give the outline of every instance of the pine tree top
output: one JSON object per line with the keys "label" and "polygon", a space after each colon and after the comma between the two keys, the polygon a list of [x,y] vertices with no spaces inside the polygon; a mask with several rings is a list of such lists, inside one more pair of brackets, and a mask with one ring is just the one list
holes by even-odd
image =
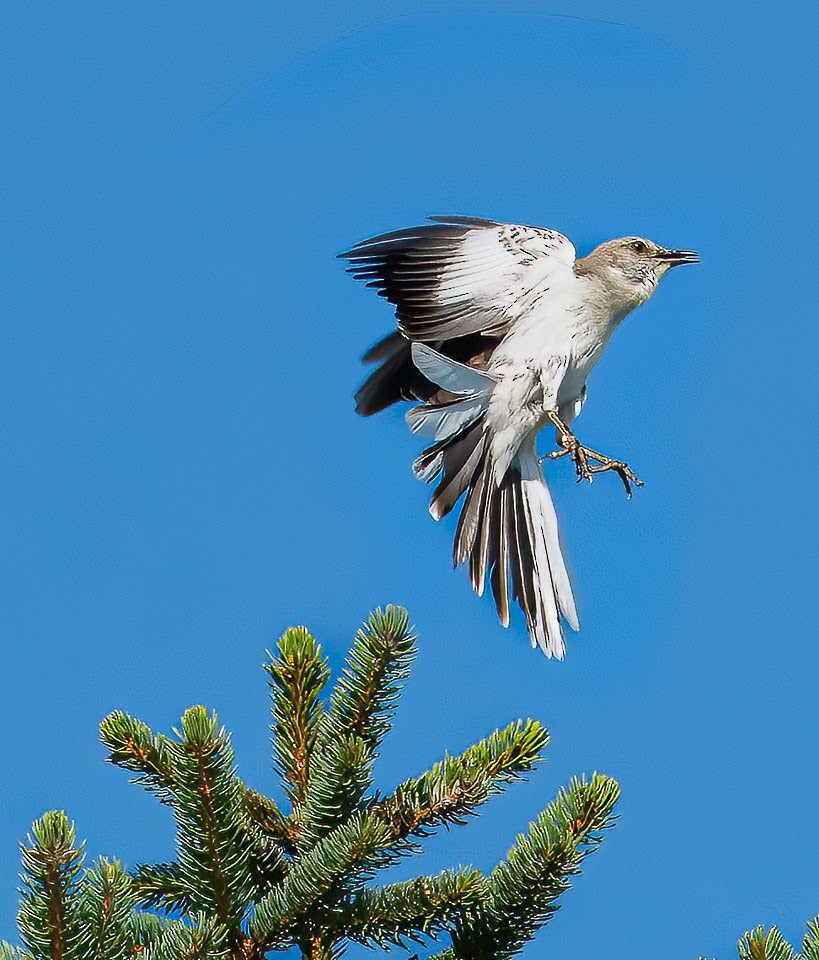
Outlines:
{"label": "pine tree top", "polygon": [[22,851],[23,867],[19,924],[23,947],[2,946],[2,960],[119,960],[138,956],[151,960],[211,958],[249,960],[296,946],[309,960],[337,960],[350,942],[384,946],[430,943],[443,936],[449,941],[437,958],[511,958],[550,919],[581,864],[611,826],[619,789],[615,781],[602,775],[573,779],[514,842],[505,859],[488,874],[462,867],[401,882],[377,885],[378,872],[418,852],[424,839],[442,826],[465,824],[479,806],[533,769],[549,739],[546,731],[536,720],[517,720],[456,756],[447,755],[424,774],[408,777],[386,796],[373,787],[373,768],[416,653],[415,641],[405,609],[376,610],[357,634],[342,673],[327,696],[330,669],[318,643],[303,626],[286,631],[265,665],[270,687],[273,758],[287,798],[287,809],[245,785],[237,773],[230,738],[215,714],[198,705],[186,711],[172,737],[155,733],[137,719],[116,710],[100,724],[110,762],[131,772],[132,778],[168,807],[176,822],[177,854],[173,862],[125,869],[116,861],[100,860],[89,867],[66,814],[52,810],[35,823]]}

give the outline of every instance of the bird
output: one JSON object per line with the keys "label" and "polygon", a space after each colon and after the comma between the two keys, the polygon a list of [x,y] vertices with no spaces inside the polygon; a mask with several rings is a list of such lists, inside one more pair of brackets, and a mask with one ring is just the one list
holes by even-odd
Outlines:
{"label": "bird", "polygon": [[[564,624],[579,630],[576,604],[559,537],[557,517],[543,470],[544,462],[566,456],[573,460],[579,482],[609,471],[619,476],[630,498],[633,487],[643,485],[628,464],[583,445],[571,429],[587,398],[587,379],[623,318],[650,298],[664,275],[675,266],[700,262],[695,250],[669,249],[643,237],[629,236],[606,241],[580,259],[569,238],[552,229],[467,216],[430,217],[423,225],[386,233],[359,242],[338,256],[347,262],[347,271],[394,306],[397,327],[364,354],[363,362],[379,364],[355,394],[357,413],[368,417],[400,401],[415,401],[405,416],[412,432],[432,443],[413,462],[414,475],[428,482],[438,480],[428,509],[435,520],[445,517],[465,494],[454,539],[453,564],[468,564],[472,588],[481,596],[489,582],[501,624],[508,628],[514,600],[524,613],[531,644],[549,657],[564,659]],[[541,428],[554,427],[557,450],[538,458],[536,439]]]}

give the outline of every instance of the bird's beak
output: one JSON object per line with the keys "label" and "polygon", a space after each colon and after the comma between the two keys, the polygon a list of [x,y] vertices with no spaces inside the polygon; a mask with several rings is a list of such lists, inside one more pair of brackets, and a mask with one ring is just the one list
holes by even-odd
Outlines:
{"label": "bird's beak", "polygon": [[660,261],[672,266],[689,263],[696,263],[700,262],[700,256],[695,251],[689,250],[660,250],[656,256]]}

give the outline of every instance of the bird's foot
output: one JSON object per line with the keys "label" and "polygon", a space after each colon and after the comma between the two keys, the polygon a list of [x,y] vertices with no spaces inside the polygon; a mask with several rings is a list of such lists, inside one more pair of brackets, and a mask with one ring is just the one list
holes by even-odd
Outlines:
{"label": "bird's foot", "polygon": [[588,450],[586,451],[587,457],[598,460],[598,465],[591,467],[592,473],[600,473],[608,471],[614,471],[620,478],[624,486],[626,492],[627,498],[631,498],[633,493],[632,486],[642,487],[645,485],[636,475],[626,462],[609,458]]}
{"label": "bird's foot", "polygon": [[549,459],[554,460],[567,455],[571,456],[574,462],[579,482],[586,480],[591,484],[595,474],[611,471],[615,472],[620,478],[624,486],[628,499],[633,495],[632,484],[641,488],[645,484],[640,480],[626,462],[610,458],[581,444],[579,440],[569,431],[558,436],[562,449],[551,453],[540,460]]}

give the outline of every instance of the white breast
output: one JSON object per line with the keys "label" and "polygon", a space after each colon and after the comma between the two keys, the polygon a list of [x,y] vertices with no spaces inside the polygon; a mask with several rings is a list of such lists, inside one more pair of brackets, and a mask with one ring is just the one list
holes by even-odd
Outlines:
{"label": "white breast", "polygon": [[585,278],[572,277],[571,281],[554,290],[550,290],[534,304],[527,316],[518,322],[495,351],[490,366],[490,373],[525,367],[538,371],[548,386],[551,378],[558,376],[560,380],[551,383],[552,392],[561,405],[577,398],[590,371],[604,350],[613,328],[611,313]]}

